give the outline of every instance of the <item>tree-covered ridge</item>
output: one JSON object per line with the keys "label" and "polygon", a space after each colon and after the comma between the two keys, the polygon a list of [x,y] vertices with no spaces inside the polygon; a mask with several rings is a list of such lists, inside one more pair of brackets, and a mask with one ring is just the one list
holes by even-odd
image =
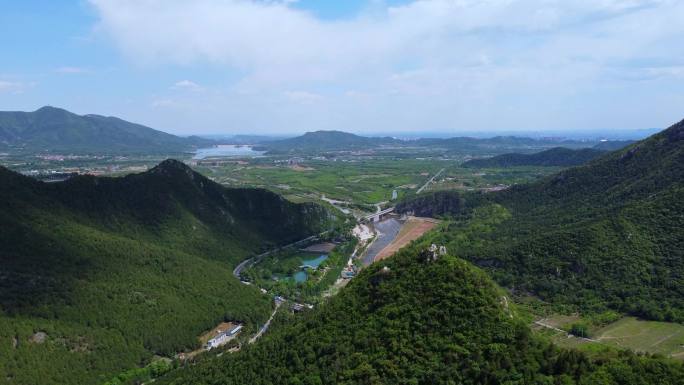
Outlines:
{"label": "tree-covered ridge", "polygon": [[113,117],[108,117],[97,115],[77,115],[63,109],[52,107],[44,107],[32,112],[8,111],[0,111],[0,146],[9,146],[16,149],[30,151],[46,151],[44,150],[96,153],[133,152],[158,153],[186,151],[196,146],[207,146],[213,144],[213,141],[196,137],[183,138]]}
{"label": "tree-covered ridge", "polygon": [[322,131],[308,132],[300,136],[292,138],[264,142],[256,149],[262,149],[267,150],[271,153],[300,153],[305,152],[353,150],[373,148],[382,145],[386,145],[400,143],[398,140],[387,137],[366,137],[340,131]]}
{"label": "tree-covered ridge", "polygon": [[504,154],[484,159],[473,159],[464,163],[462,167],[483,168],[529,166],[549,166],[564,167],[581,165],[590,161],[605,153],[604,151],[590,148],[580,149],[572,149],[560,147],[556,147],[551,149],[531,154],[526,154],[514,153]]}
{"label": "tree-covered ridge", "polygon": [[[434,215],[455,215],[467,218],[457,220],[437,238],[460,256],[488,269],[500,284],[522,293],[531,292],[549,301],[577,306],[584,310],[600,311],[609,308],[653,319],[684,321],[684,233],[678,230],[684,228],[684,121],[622,150],[610,153],[586,165],[569,169],[530,185],[515,186],[505,191],[486,194],[460,194],[453,192],[441,197],[438,205],[431,203],[435,198],[419,197],[402,205],[413,210],[433,211]],[[485,231],[467,231],[477,223],[474,213],[485,213],[492,204],[503,206],[510,214],[509,218]],[[457,207],[446,211],[441,207]]]}
{"label": "tree-covered ridge", "polygon": [[316,131],[306,133],[300,136],[279,140],[264,140],[255,148],[267,151],[272,154],[306,154],[337,151],[344,152],[384,148],[386,150],[392,149],[413,150],[417,148],[425,150],[430,149],[438,151],[442,154],[487,155],[515,152],[534,152],[560,146],[570,148],[586,148],[598,143],[573,140],[543,139],[537,139],[525,137],[505,136],[499,136],[488,138],[460,137],[442,138],[424,138],[407,140],[390,137],[366,137],[340,131]]}
{"label": "tree-covered ridge", "polygon": [[[146,173],[119,178],[78,177],[62,183],[46,184],[0,168],[0,357],[0,383],[8,378],[15,384],[102,383],[118,372],[147,362],[154,353],[169,356],[198,345],[197,336],[224,320],[246,321],[246,334],[267,319],[272,307],[271,300],[253,287],[241,284],[232,276],[232,269],[237,262],[267,247],[290,242],[324,230],[334,220],[323,207],[312,204],[294,204],[273,193],[262,190],[227,189],[194,172],[180,162],[168,160]],[[41,333],[48,335],[42,343],[33,341]]]}
{"label": "tree-covered ridge", "polygon": [[442,255],[435,259],[425,246],[416,244],[380,264],[370,265],[337,296],[308,314],[284,321],[257,344],[238,353],[211,359],[172,373],[160,382],[171,384],[640,384],[678,384],[684,381],[684,368],[680,363],[639,356],[625,352],[607,352],[591,357],[577,351],[560,349],[532,334],[527,326],[519,319],[514,306],[486,275],[469,264],[450,255]]}

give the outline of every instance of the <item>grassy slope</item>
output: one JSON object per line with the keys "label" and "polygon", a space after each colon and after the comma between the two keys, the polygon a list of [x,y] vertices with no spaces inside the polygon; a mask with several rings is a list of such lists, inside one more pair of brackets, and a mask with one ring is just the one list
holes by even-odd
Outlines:
{"label": "grassy slope", "polygon": [[[267,319],[271,306],[270,300],[252,287],[241,285],[231,274],[233,264],[266,245],[281,243],[310,234],[328,221],[323,210],[314,205],[294,205],[271,193],[260,190],[226,190],[176,162],[168,161],[150,172],[123,178],[78,178],[66,183],[46,185],[1,169],[0,252],[0,354],[8,359],[0,360],[0,382],[11,377],[14,383],[100,383],[122,369],[136,366],[155,354],[169,355],[197,344],[196,336],[225,319],[240,320],[253,324]],[[29,344],[29,337],[38,331],[47,332],[48,338],[44,344]]]}

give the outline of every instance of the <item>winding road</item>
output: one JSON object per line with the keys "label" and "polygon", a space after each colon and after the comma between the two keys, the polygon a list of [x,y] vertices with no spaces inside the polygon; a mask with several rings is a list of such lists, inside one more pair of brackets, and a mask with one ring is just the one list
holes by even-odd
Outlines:
{"label": "winding road", "polygon": [[269,326],[282,303],[280,302],[276,302],[276,307],[267,321],[254,336],[250,338],[248,342],[251,344],[253,343],[267,331]]}
{"label": "winding road", "polygon": [[264,257],[274,252],[278,251],[282,249],[291,247],[301,243],[303,243],[314,240],[321,237],[332,230],[327,230],[317,235],[313,235],[304,239],[282,246],[273,249],[258,255],[254,257],[249,258],[243,261],[234,268],[233,274],[236,278],[240,279],[241,272],[246,268],[261,261]]}

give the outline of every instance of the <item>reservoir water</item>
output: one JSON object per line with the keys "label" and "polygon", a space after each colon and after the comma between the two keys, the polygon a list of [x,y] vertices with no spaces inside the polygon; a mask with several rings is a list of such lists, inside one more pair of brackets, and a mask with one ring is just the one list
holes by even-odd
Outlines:
{"label": "reservoir water", "polygon": [[[318,257],[313,259],[303,260],[303,265],[309,266],[317,269],[323,261],[324,261],[329,257],[326,255],[321,255]],[[305,269],[304,269],[292,275],[296,282],[302,282],[307,281],[308,275]]]}
{"label": "reservoir water", "polygon": [[265,151],[257,151],[253,150],[252,146],[246,145],[216,145],[218,146],[207,148],[201,148],[196,151],[192,159],[203,159],[211,157],[254,157],[262,155]]}

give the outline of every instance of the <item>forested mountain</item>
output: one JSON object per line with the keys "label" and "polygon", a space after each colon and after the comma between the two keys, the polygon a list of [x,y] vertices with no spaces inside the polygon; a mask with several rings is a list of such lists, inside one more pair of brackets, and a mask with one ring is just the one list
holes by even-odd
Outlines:
{"label": "forested mountain", "polygon": [[446,244],[457,255],[486,268],[499,283],[521,294],[532,293],[547,301],[591,312],[612,309],[652,319],[684,322],[684,234],[681,230],[684,226],[684,120],[656,135],[615,152],[609,153],[583,166],[571,168],[533,184],[516,186],[504,191],[485,194],[459,194],[454,192],[440,197],[421,196],[401,204],[399,211],[421,211],[436,215],[444,214],[456,218],[447,231],[435,236],[435,241]]}
{"label": "forested mountain", "polygon": [[215,142],[197,137],[182,138],[141,125],[132,123],[113,117],[106,117],[98,115],[77,115],[63,109],[52,107],[43,107],[33,112],[0,111],[0,144],[17,150],[32,151],[57,151],[99,153],[130,152],[162,153],[187,151],[199,146],[208,146]]}
{"label": "forested mountain", "polygon": [[463,163],[463,167],[479,168],[529,166],[553,166],[560,167],[575,166],[583,164],[603,154],[604,151],[589,148],[581,149],[571,149],[560,147],[556,147],[551,149],[531,154],[526,154],[514,153],[504,154],[484,159],[473,159]]}
{"label": "forested mountain", "polygon": [[168,384],[477,384],[650,384],[675,385],[684,382],[684,368],[681,363],[636,355],[632,353],[609,351],[590,356],[574,350],[559,349],[534,334],[519,317],[514,306],[501,290],[481,271],[452,255],[438,255],[436,259],[423,243],[413,245],[390,258],[367,268],[333,299],[313,311],[291,320],[282,320],[262,340],[238,353],[228,354],[179,369],[155,383]]}
{"label": "forested mountain", "polygon": [[224,320],[246,321],[249,330],[267,318],[272,306],[270,299],[251,286],[242,285],[231,274],[233,265],[248,256],[267,248],[297,240],[327,228],[334,219],[328,211],[314,203],[294,204],[266,190],[225,188],[196,173],[179,161],[169,160],[144,173],[118,178],[79,176],[64,182],[46,184],[0,167],[0,358],[0,383],[8,379],[11,384],[101,384],[120,370],[138,366],[155,354],[170,355],[197,346],[199,335]]}

